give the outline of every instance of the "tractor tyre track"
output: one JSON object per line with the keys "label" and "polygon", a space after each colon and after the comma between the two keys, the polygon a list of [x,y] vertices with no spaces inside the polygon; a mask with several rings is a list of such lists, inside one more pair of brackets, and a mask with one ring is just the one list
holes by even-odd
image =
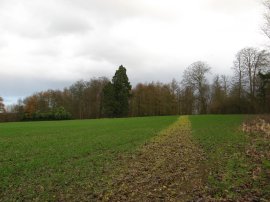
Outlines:
{"label": "tractor tyre track", "polygon": [[204,163],[204,159],[205,159],[203,151],[192,138],[191,133],[191,124],[187,116],[183,116],[175,123],[165,130],[158,136],[141,148],[134,158],[128,159],[123,168],[115,173],[109,189],[100,195],[100,200],[105,201],[197,201],[202,199],[205,194],[205,180],[206,173]]}

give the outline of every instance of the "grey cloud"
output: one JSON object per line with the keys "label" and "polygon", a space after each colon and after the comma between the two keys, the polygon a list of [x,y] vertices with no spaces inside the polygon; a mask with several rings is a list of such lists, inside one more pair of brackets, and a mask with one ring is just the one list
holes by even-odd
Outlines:
{"label": "grey cloud", "polygon": [[36,55],[43,56],[54,57],[58,57],[61,53],[61,51],[57,49],[53,48],[43,47],[36,49],[30,52],[31,54],[35,56]]}
{"label": "grey cloud", "polygon": [[110,20],[130,17],[135,16],[143,12],[143,8],[139,6],[141,4],[137,1],[135,2],[123,0],[101,0],[97,1],[93,0],[76,0],[78,1],[69,0],[69,3],[73,6],[79,9],[84,10],[91,13],[89,15],[93,14],[97,15],[103,18],[104,19]]}
{"label": "grey cloud", "polygon": [[0,39],[0,50],[6,46],[7,44],[7,42],[3,40]]}
{"label": "grey cloud", "polygon": [[0,96],[7,97],[23,97],[27,95],[31,95],[32,93],[37,92],[42,90],[53,89],[61,89],[69,85],[74,81],[60,80],[56,80],[45,78],[33,78],[25,76],[19,76],[17,75],[13,76],[5,75],[1,75],[0,86],[5,88],[1,88]]}
{"label": "grey cloud", "polygon": [[19,2],[21,3],[11,1],[10,3],[6,3],[4,8],[0,8],[0,29],[10,34],[14,34],[22,36],[22,37],[35,38],[53,37],[64,34],[70,34],[85,33],[85,32],[93,29],[89,22],[86,14],[78,11],[73,11],[72,8],[66,7],[56,1],[45,3],[42,1],[31,1]]}
{"label": "grey cloud", "polygon": [[[10,0],[10,2],[5,4],[5,9],[0,8],[0,27],[11,34],[14,34],[30,38],[36,38],[53,37],[65,34],[75,34],[84,33],[94,30],[96,25],[98,27],[103,26],[110,27],[121,20],[126,20],[130,18],[145,18],[150,17],[156,20],[165,19],[172,14],[169,10],[165,11],[157,7],[156,8],[154,3],[151,7],[141,0],[137,1],[115,0],[79,0],[75,1],[71,0],[48,1],[32,0],[20,2]],[[168,18],[171,20],[174,18]]]}
{"label": "grey cloud", "polygon": [[138,51],[135,47],[129,46],[122,46],[119,44],[110,44],[112,45],[105,44],[102,44],[98,45],[87,47],[80,53],[81,56],[89,58],[90,60],[101,61],[105,61],[112,64],[125,64],[134,67],[139,68],[144,66],[146,61],[147,61],[147,54],[142,51]]}
{"label": "grey cloud", "polygon": [[[65,2],[69,2],[70,6],[71,4],[73,8],[76,8],[82,12],[87,12],[91,16],[98,22],[106,23],[108,25],[115,23],[119,23],[120,20],[126,20],[132,18],[149,18],[157,20],[174,20],[174,15],[170,6],[166,7],[160,6],[156,1],[150,2],[143,0],[130,1],[124,0],[79,0],[75,1],[71,0],[65,0]],[[166,5],[172,5],[174,1],[169,1]]]}
{"label": "grey cloud", "polygon": [[73,17],[62,16],[57,18],[53,21],[52,20],[50,24],[48,27],[49,32],[51,32],[59,34],[63,34],[78,33],[83,33],[89,31],[93,29],[92,26],[91,27],[88,21]]}
{"label": "grey cloud", "polygon": [[221,12],[229,14],[238,13],[239,15],[239,12],[250,12],[250,10],[256,8],[257,5],[258,7],[258,4],[262,4],[262,1],[260,0],[217,0],[207,0],[205,3],[205,7],[209,9],[213,10],[217,12]]}

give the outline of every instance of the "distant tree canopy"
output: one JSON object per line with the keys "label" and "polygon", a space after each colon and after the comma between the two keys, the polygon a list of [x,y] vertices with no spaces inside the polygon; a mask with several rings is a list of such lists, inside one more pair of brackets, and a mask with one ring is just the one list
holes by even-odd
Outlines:
{"label": "distant tree canopy", "polygon": [[11,112],[15,112],[21,115],[21,119],[26,120],[50,120],[69,119],[73,118],[74,119],[99,118],[102,117],[102,110],[103,88],[110,81],[106,78],[102,77],[100,78],[94,78],[87,81],[78,81],[73,84],[68,88],[66,88],[62,91],[58,90],[49,90],[37,93],[27,97],[23,100],[19,100],[17,104],[11,107]]}
{"label": "distant tree canopy", "polygon": [[[45,120],[76,119],[82,119],[108,117],[145,116],[168,115],[196,114],[259,113],[270,113],[270,56],[267,51],[249,47],[241,50],[236,54],[233,65],[234,75],[231,77],[224,75],[215,75],[212,82],[207,76],[210,72],[210,67],[204,62],[199,61],[192,64],[185,69],[182,80],[178,82],[174,79],[169,83],[165,84],[160,82],[142,83],[138,84],[132,89],[127,74],[126,68],[121,65],[116,71],[111,81],[107,77],[93,78],[87,81],[80,80],[63,90],[50,90],[39,92],[27,97],[23,100],[19,100],[17,104],[11,107],[12,117],[3,116],[5,120],[12,120],[16,119],[25,120]],[[3,99],[0,97],[0,109],[3,113]]]}

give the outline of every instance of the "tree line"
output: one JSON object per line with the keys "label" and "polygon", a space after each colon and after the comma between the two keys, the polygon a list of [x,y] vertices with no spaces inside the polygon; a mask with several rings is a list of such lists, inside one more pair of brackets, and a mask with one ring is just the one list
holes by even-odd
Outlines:
{"label": "tree line", "polygon": [[[50,90],[39,92],[27,97],[23,100],[19,100],[17,104],[9,107],[10,114],[17,114],[17,118],[21,120],[51,120],[74,119],[83,119],[109,117],[119,117],[176,115],[193,114],[213,114],[266,113],[270,113],[270,55],[267,51],[249,47],[241,50],[236,54],[233,66],[234,73],[232,77],[225,75],[215,75],[211,81],[209,78],[211,74],[211,68],[207,63],[200,61],[194,63],[186,68],[180,81],[173,80],[169,83],[154,82],[148,83],[140,83],[132,88],[128,78],[126,68],[121,65],[116,71],[115,74],[111,80],[105,77],[97,78],[93,78],[87,81],[81,80],[62,90]],[[3,99],[0,97],[0,110],[4,115]]]}

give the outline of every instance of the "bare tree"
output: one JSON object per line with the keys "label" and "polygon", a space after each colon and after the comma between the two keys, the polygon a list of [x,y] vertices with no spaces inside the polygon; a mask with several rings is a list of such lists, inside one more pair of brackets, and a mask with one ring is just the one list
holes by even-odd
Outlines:
{"label": "bare tree", "polygon": [[245,48],[241,50],[237,53],[236,58],[234,62],[234,65],[235,75],[238,81],[237,86],[239,89],[239,93],[238,95],[240,99],[243,95],[243,90],[245,90],[250,98],[251,105],[254,107],[255,98],[258,85],[258,76],[259,72],[267,72],[269,68],[269,53],[265,50],[259,50],[255,48],[249,47],[250,48]]}
{"label": "bare tree", "polygon": [[84,94],[86,86],[86,82],[82,80],[78,81],[69,87],[69,91],[71,92],[72,100],[73,104],[74,114],[76,114],[76,116],[74,116],[80,118],[78,119],[83,119],[85,114],[85,94]]}
{"label": "bare tree", "polygon": [[222,87],[221,80],[219,75],[216,75],[214,78],[213,82],[211,86],[211,97],[210,112],[213,113],[221,113],[222,111],[222,107],[224,99],[224,93],[222,89]]}
{"label": "bare tree", "polygon": [[221,75],[220,77],[221,81],[221,85],[225,94],[225,96],[227,96],[229,91],[230,86],[229,85],[230,78],[226,75]]}
{"label": "bare tree", "polygon": [[195,100],[194,91],[192,87],[188,86],[183,86],[180,91],[179,102],[179,114],[185,114],[189,115],[194,113]]}
{"label": "bare tree", "polygon": [[0,98],[0,113],[6,112],[5,111],[5,106],[3,102],[3,98],[1,96]]}
{"label": "bare tree", "polygon": [[237,90],[237,97],[240,99],[243,95],[244,77],[244,68],[241,53],[241,51],[239,51],[236,55],[234,60],[232,70],[233,68],[234,74],[234,86]]}
{"label": "bare tree", "polygon": [[174,98],[174,103],[176,104],[172,105],[176,107],[177,114],[180,114],[181,105],[180,94],[180,86],[178,82],[174,79],[173,79],[170,84],[170,86],[171,92]]}
{"label": "bare tree", "polygon": [[201,61],[199,61],[190,65],[184,72],[183,78],[182,82],[184,86],[192,88],[195,96],[198,102],[197,103],[197,110],[195,110],[199,113],[204,114],[207,112],[207,106],[208,96],[209,86],[207,82],[206,75],[206,74],[210,73],[210,67],[205,63]]}
{"label": "bare tree", "polygon": [[228,96],[229,80],[228,76],[222,75],[216,75],[214,78],[213,82],[211,85],[211,101],[209,106],[210,112],[211,113],[226,113],[227,109],[226,108],[226,103],[228,99]]}

